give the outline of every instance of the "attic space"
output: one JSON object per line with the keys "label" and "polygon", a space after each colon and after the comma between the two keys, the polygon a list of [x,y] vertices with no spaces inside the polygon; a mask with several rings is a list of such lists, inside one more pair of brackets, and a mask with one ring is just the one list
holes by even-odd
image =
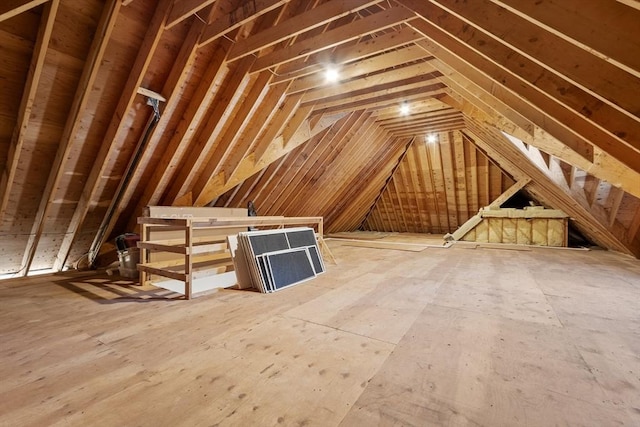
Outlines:
{"label": "attic space", "polygon": [[[0,7],[0,313],[0,377],[10,379],[1,389],[0,425],[66,424],[71,425],[466,425],[640,425],[640,339],[640,15],[640,0],[1,0]],[[271,296],[242,288],[236,253],[252,252],[242,233],[286,226],[313,228],[316,241],[297,254],[313,264],[314,279]],[[206,295],[190,300],[196,284],[220,279]],[[163,274],[181,284],[179,295],[154,281]],[[271,261],[246,267],[256,280]],[[178,254],[180,260],[153,257],[152,251]],[[215,238],[192,230],[196,228],[216,228]],[[152,236],[161,226],[180,235]],[[288,356],[278,362],[271,350]]]}
{"label": "attic space", "polygon": [[[450,234],[517,181],[529,180],[524,189],[538,204],[565,212],[587,240],[605,249],[640,257],[640,163],[638,10],[636,1],[545,2],[528,6],[515,1],[458,2],[454,1],[338,1],[86,0],[80,8],[72,0],[11,0],[0,7],[2,109],[0,113],[0,229],[3,278],[68,269],[97,254],[119,234],[138,231],[137,219],[148,205],[243,207],[253,200],[261,215],[322,216],[326,233],[372,229]],[[159,118],[155,124],[150,99],[157,99]],[[327,81],[326,70],[333,69],[335,81]]]}

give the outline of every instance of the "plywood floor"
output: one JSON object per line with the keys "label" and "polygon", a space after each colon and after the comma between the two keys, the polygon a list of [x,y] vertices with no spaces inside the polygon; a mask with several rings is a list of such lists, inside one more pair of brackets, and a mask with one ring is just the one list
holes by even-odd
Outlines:
{"label": "plywood floor", "polygon": [[455,246],[448,249],[430,248],[420,252],[375,249],[342,245],[338,240],[328,242],[338,262],[322,278],[273,294],[226,290],[190,301],[168,299],[165,291],[143,288],[101,274],[89,273],[0,282],[0,426],[373,426],[640,426],[640,261],[612,253],[540,249],[521,251]]}

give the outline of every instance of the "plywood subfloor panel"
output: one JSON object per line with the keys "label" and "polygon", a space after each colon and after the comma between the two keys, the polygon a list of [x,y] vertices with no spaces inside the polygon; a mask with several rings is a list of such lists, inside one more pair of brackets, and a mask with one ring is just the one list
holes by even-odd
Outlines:
{"label": "plywood subfloor panel", "polygon": [[640,315],[636,307],[640,297],[640,264],[631,258],[600,251],[574,251],[532,248],[528,251],[470,250],[455,245],[447,249],[429,248],[419,253],[346,246],[327,241],[339,263],[314,280],[273,294],[226,290],[189,301],[175,299],[176,294],[97,273],[78,273],[0,282],[0,425],[120,426],[125,425],[290,425],[327,426],[392,425],[417,426],[434,425],[539,426],[558,425],[607,426],[640,424]]}
{"label": "plywood subfloor panel", "polygon": [[366,231],[354,231],[352,232],[346,232],[332,233],[325,236],[325,238],[343,238],[365,240],[375,240],[385,238],[391,234],[386,232]]}
{"label": "plywood subfloor panel", "polygon": [[420,252],[428,248],[427,246],[418,244],[406,243],[393,242],[381,241],[373,241],[369,240],[365,241],[361,241],[348,239],[338,239],[339,243],[345,246],[363,247],[387,250],[395,250],[415,252]]}
{"label": "plywood subfloor panel", "polygon": [[405,232],[382,232],[360,231],[350,232],[332,233],[324,237],[326,238],[361,240],[373,240],[377,242],[392,242],[408,244],[434,245],[439,246],[444,245],[444,234],[411,233]]}

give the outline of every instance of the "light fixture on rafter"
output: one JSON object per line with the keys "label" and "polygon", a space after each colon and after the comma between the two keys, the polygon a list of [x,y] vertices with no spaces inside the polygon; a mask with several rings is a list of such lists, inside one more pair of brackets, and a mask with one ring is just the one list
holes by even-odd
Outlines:
{"label": "light fixture on rafter", "polygon": [[438,142],[438,138],[437,134],[434,133],[430,133],[426,135],[425,140],[426,142],[430,144],[434,144]]}
{"label": "light fixture on rafter", "polygon": [[339,79],[339,73],[338,69],[334,66],[328,66],[325,71],[325,80],[329,83],[334,83],[338,81]]}
{"label": "light fixture on rafter", "polygon": [[410,108],[409,104],[405,101],[400,106],[400,114],[403,116],[407,116],[410,112]]}

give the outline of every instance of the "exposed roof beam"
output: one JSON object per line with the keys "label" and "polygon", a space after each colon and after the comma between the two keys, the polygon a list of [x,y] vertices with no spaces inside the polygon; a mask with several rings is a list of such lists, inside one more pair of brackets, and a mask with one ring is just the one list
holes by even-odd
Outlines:
{"label": "exposed roof beam", "polygon": [[397,104],[403,100],[409,101],[413,98],[422,98],[430,96],[434,96],[439,93],[445,88],[444,84],[429,79],[430,76],[420,76],[401,82],[402,85],[395,86],[393,82],[365,89],[359,92],[342,95],[336,95],[316,102],[316,107],[318,110],[327,109],[337,109],[342,111],[345,109],[357,110],[365,108],[374,108],[386,107],[392,104]]}
{"label": "exposed roof beam", "polygon": [[[174,0],[169,16],[164,28],[168,29],[179,23],[215,2],[216,0]],[[225,0],[217,0],[221,1]]]}
{"label": "exposed roof beam", "polygon": [[[207,65],[206,70],[182,115],[182,119],[166,144],[161,157],[151,176],[146,182],[142,196],[139,198],[134,212],[139,212],[147,205],[157,205],[179,169],[184,157],[188,151],[188,146],[195,134],[200,123],[205,119],[208,108],[216,93],[215,87],[221,87],[229,71],[224,62],[231,42],[224,38],[219,40],[212,56]],[[129,229],[134,229],[138,220],[133,216],[129,221]],[[173,104],[170,99],[169,106]]]}
{"label": "exposed roof beam", "polygon": [[500,208],[505,202],[519,191],[525,187],[531,180],[530,178],[524,178],[517,181],[510,187],[488,205],[488,207],[493,208]]}
{"label": "exposed roof beam", "polygon": [[[0,223],[4,220],[15,179],[20,162],[20,158],[23,153],[22,150],[31,118],[31,113],[35,102],[49,43],[53,29],[60,0],[52,0],[45,5],[37,35],[25,84],[21,99],[16,123],[9,147],[6,166],[0,179]],[[23,268],[22,273],[26,274],[27,270]]]}
{"label": "exposed roof beam", "polygon": [[[318,197],[311,198],[304,208],[309,212],[318,211],[327,212],[331,215],[345,206],[344,198],[348,197],[350,203],[352,199],[353,181],[356,176],[365,180],[375,159],[385,157],[384,152],[391,148],[384,145],[389,138],[387,132],[376,125],[369,114],[363,114],[357,121],[338,137],[324,145],[326,150],[316,157],[316,161],[306,173],[300,191],[312,194],[323,188],[328,188],[332,190],[320,193]],[[291,193],[288,200],[296,201]]]}
{"label": "exposed roof beam", "polygon": [[99,195],[105,186],[111,165],[109,161],[110,156],[116,156],[128,130],[128,127],[121,126],[122,122],[128,115],[136,97],[139,96],[137,92],[162,35],[170,4],[170,0],[161,0],[153,17],[150,22],[141,46],[109,125],[103,138],[95,163],[98,167],[93,168],[87,179],[83,190],[66,233],[60,245],[55,265],[56,270],[61,269],[68,257],[72,244],[84,222],[92,203],[100,199]]}
{"label": "exposed roof beam", "polygon": [[214,20],[207,26],[201,38],[200,46],[204,46],[215,39],[224,35],[238,28],[244,24],[281,6],[289,2],[291,0],[255,0],[248,2],[241,1],[241,6]]}
{"label": "exposed roof beam", "polygon": [[[334,124],[341,127],[340,122],[346,119],[346,115],[340,114],[341,115],[326,116],[322,117],[320,121],[312,125],[307,116],[304,116],[302,121],[294,120],[290,121],[281,134],[270,143],[261,156],[251,154],[243,159],[237,169],[234,175],[220,188],[215,193],[211,193],[214,197],[227,191],[239,184],[245,179],[256,173],[287,155],[300,146],[313,138],[324,137],[332,134],[337,131],[333,128]],[[304,107],[299,109],[309,114],[311,108],[305,109]]]}
{"label": "exposed roof beam", "polygon": [[[310,111],[303,111],[299,108],[300,102],[300,97],[289,97],[283,96],[280,101],[279,107],[274,108],[269,114],[269,116],[264,122],[264,126],[259,128],[257,133],[252,139],[249,146],[243,154],[237,153],[233,156],[231,162],[225,166],[224,173],[224,183],[226,189],[230,185],[234,185],[254,173],[258,166],[259,160],[268,149],[270,145],[282,132],[284,127],[300,116],[304,118],[301,120],[306,120]],[[263,160],[260,165],[267,164]]]}
{"label": "exposed roof beam", "polygon": [[[175,146],[166,147],[171,144],[172,139],[165,145],[161,145],[165,130],[171,121],[183,94],[181,89],[190,76],[195,63],[198,50],[197,42],[206,24],[198,20],[192,23],[178,54],[174,61],[168,76],[162,88],[162,93],[166,98],[161,116],[149,135],[146,145],[140,160],[140,164],[150,164],[154,155],[158,152],[160,146],[163,153],[160,162],[166,159],[165,155],[175,154]],[[115,214],[110,218],[105,234],[105,238],[109,236],[123,212],[129,212],[128,230],[134,230],[137,226],[136,221],[137,217],[142,214],[144,206],[152,204],[148,198],[151,190],[156,188],[157,183],[155,179],[149,178],[142,184],[145,168],[135,168],[128,185],[124,188],[120,203],[115,207]],[[168,165],[161,163],[160,168],[166,172]],[[136,190],[139,196],[134,200]],[[216,13],[214,8],[209,15]],[[158,172],[158,166],[154,170]],[[212,70],[216,70],[214,65]]]}
{"label": "exposed roof beam", "polygon": [[439,120],[445,120],[453,118],[461,118],[463,114],[458,111],[453,109],[449,109],[445,110],[440,110],[429,112],[413,112],[405,116],[398,111],[396,111],[395,115],[381,120],[380,114],[377,114],[377,123],[387,128],[392,128],[396,126],[404,126],[413,124],[426,123]]}
{"label": "exposed roof beam", "polygon": [[482,110],[470,102],[473,97],[467,93],[466,98],[450,93],[440,99],[448,104],[461,111],[467,116],[488,124],[520,139],[524,142],[538,148],[611,183],[640,198],[640,186],[636,183],[640,182],[640,173],[631,169],[597,147],[592,151],[592,155],[587,158],[574,150],[571,145],[562,142],[546,131],[538,126],[534,127],[532,133],[522,131],[505,120],[498,111]]}
{"label": "exposed roof beam", "polygon": [[328,49],[361,37],[399,24],[416,16],[414,13],[404,8],[397,7],[384,10],[355,21],[351,23],[297,43],[258,58],[251,71],[256,72],[265,70],[323,50]]}
{"label": "exposed roof beam", "polygon": [[362,186],[351,185],[342,192],[336,194],[330,213],[324,217],[331,222],[331,230],[325,228],[325,232],[341,230],[354,230],[359,226],[366,214],[372,202],[380,192],[381,188],[390,174],[398,158],[404,150],[407,144],[407,139],[393,137],[382,131],[377,131],[373,138],[374,142],[373,147],[381,147],[372,152],[372,161],[368,164],[366,169],[358,171],[358,176]]}
{"label": "exposed roof beam", "polygon": [[[580,0],[548,0],[543,3],[529,2],[524,2],[517,0],[491,0],[495,3],[542,27],[556,35],[602,59],[616,65],[640,78],[640,57],[637,53],[640,49],[640,36],[639,32],[640,12],[628,9],[622,2],[615,3],[608,0],[591,0],[587,2]],[[640,4],[637,0],[629,0],[630,3]],[[624,37],[619,36],[624,33]]]}
{"label": "exposed roof beam", "polygon": [[[493,77],[495,81],[514,91],[567,126],[571,126],[576,132],[636,170],[640,170],[640,130],[637,121],[599,100],[562,78],[551,73],[498,41],[487,36],[456,17],[430,3],[426,4],[412,0],[398,0],[418,11],[425,20],[415,21],[421,25],[420,30],[440,43],[465,53],[465,58],[475,66],[483,70]],[[632,145],[639,145],[635,149]]]}
{"label": "exposed roof beam", "polygon": [[[361,60],[356,63],[345,65],[339,68],[340,80],[344,82],[354,78],[372,73],[397,67],[399,71],[404,73],[406,69],[400,68],[405,64],[421,60],[428,56],[424,49],[416,46],[408,46],[402,48]],[[318,88],[324,90],[331,89],[332,87],[341,86],[349,83],[328,83],[324,74],[319,69],[317,73],[296,79],[288,91],[288,93],[295,93]],[[421,70],[416,70],[417,74]]]}
{"label": "exposed roof beam", "polygon": [[[521,109],[527,118],[568,144],[572,142],[570,138],[564,138],[556,134],[569,132],[600,147],[628,165],[640,169],[640,153],[587,120],[541,92],[536,86],[528,82],[523,82],[521,78],[505,70],[499,62],[491,61],[471,51],[468,47],[444,33],[437,27],[426,21],[415,21],[414,25],[420,26],[422,31],[429,35],[434,41],[420,42],[429,45],[428,51],[442,59],[447,53],[438,50],[446,50],[450,54],[455,51],[464,56],[467,64],[493,77],[486,90],[498,97],[506,96],[512,91],[522,97],[519,101],[510,95],[511,101],[507,104],[514,109]],[[544,120],[545,115],[550,118],[550,123]],[[472,74],[474,70],[467,70],[466,75]]]}
{"label": "exposed roof beam", "polygon": [[334,84],[325,84],[324,87],[308,90],[303,96],[303,102],[308,102],[314,100],[326,100],[338,96],[346,98],[365,92],[375,91],[377,87],[384,85],[392,85],[396,90],[406,85],[418,82],[427,84],[432,81],[440,75],[429,61],[426,61],[406,66],[402,66],[352,79],[348,81],[338,82]]}
{"label": "exposed roof beam", "polygon": [[402,102],[398,102],[396,105],[383,109],[379,109],[376,114],[378,120],[400,119],[398,120],[410,119],[411,115],[425,113],[434,113],[448,111],[457,111],[449,105],[444,103],[438,99],[434,98],[423,99],[415,101],[408,104],[410,108],[410,116],[403,116],[399,117],[399,108]]}
{"label": "exposed roof beam", "polygon": [[[493,80],[487,75],[477,70],[473,66],[431,40],[424,39],[416,43],[431,54],[437,52],[437,58],[431,62],[443,75],[439,80],[446,84],[449,88],[457,93],[480,109],[493,112],[498,112],[503,121],[509,121],[511,125],[520,128],[523,132],[533,133],[534,124],[527,117],[533,115],[534,111],[532,107],[515,94],[494,84]],[[591,154],[591,144],[585,141],[580,144],[580,150],[586,157]],[[544,115],[540,114],[546,122],[553,121]],[[464,69],[464,74],[459,71]]]}
{"label": "exposed roof beam", "polygon": [[353,123],[354,117],[362,115],[353,113],[345,116],[333,123],[330,117],[325,117],[329,126],[322,128],[316,125],[317,133],[309,127],[309,121],[305,121],[291,136],[297,140],[298,144],[293,144],[283,139],[276,141],[271,145],[272,149],[265,155],[274,160],[281,158],[285,154],[289,156],[294,156],[287,164],[287,168],[280,168],[278,176],[269,180],[269,184],[259,188],[256,195],[265,200],[269,200],[269,209],[273,212],[277,212],[274,208],[277,201],[282,193],[282,189],[289,186],[303,165],[311,158],[314,151],[326,146],[332,141],[338,139],[349,127],[349,123]]}
{"label": "exposed roof beam", "polygon": [[309,30],[326,24],[339,18],[353,13],[377,3],[382,0],[332,0],[300,14],[277,25],[260,32],[236,43],[231,49],[229,56],[229,60],[231,61],[256,52],[266,47],[271,46]]}
{"label": "exposed roof beam", "polygon": [[[267,134],[277,126],[269,126],[281,110],[279,106],[284,109],[287,105],[298,105],[299,100],[292,99],[290,104],[286,104],[286,85],[280,88],[270,90],[260,108],[253,117],[249,119],[251,124],[239,138],[227,160],[222,166],[222,173],[226,182],[234,175],[243,159],[249,155],[257,146],[260,142],[261,136]],[[287,122],[283,122],[278,125],[282,126]],[[285,116],[290,115],[285,112]]]}
{"label": "exposed roof beam", "polygon": [[[265,100],[273,98],[265,96],[270,91],[269,82],[273,77],[272,73],[262,73],[258,75],[247,75],[247,68],[256,59],[252,56],[246,56],[239,60],[228,65],[233,71],[234,75],[230,77],[232,83],[242,77],[247,86],[239,90],[234,83],[223,89],[223,100],[226,92],[230,98],[235,89],[235,94],[231,100],[216,104],[205,128],[200,132],[199,139],[203,140],[207,134],[211,134],[204,143],[203,156],[193,152],[187,161],[192,165],[187,172],[183,167],[177,178],[183,184],[178,193],[191,192],[197,204],[209,203],[201,201],[211,193],[202,188],[219,188],[228,180],[223,171],[226,166],[233,170],[237,164],[238,151],[242,152],[252,146],[255,135],[249,139],[253,131],[243,133],[249,121],[246,117],[255,115],[257,107]],[[270,14],[270,19],[262,20],[259,25],[253,28],[253,33],[259,33],[285,19],[298,14],[314,3],[296,1]],[[167,196],[170,200],[174,197],[173,192],[178,188],[174,185]],[[271,94],[286,90],[286,86],[272,89]],[[234,104],[222,112],[222,117],[218,115],[228,103]],[[220,143],[215,139],[223,139],[225,143]],[[270,112],[261,110],[260,115]],[[229,161],[234,162],[234,166],[230,166]],[[249,93],[242,93],[247,89]],[[239,147],[240,142],[244,148]],[[244,99],[238,98],[244,95]]]}
{"label": "exposed roof beam", "polygon": [[325,69],[327,64],[339,65],[361,61],[367,57],[377,55],[383,52],[398,48],[411,43],[424,37],[423,35],[414,29],[403,25],[400,29],[370,38],[360,41],[354,40],[350,43],[337,47],[333,50],[329,51],[322,51],[308,56],[282,65],[277,68],[277,75],[274,79],[274,83],[276,83],[321,72]]}
{"label": "exposed roof beam", "polygon": [[527,187],[529,191],[533,191],[541,201],[563,211],[576,220],[581,229],[595,242],[605,247],[610,247],[625,253],[632,254],[629,248],[603,224],[586,208],[576,201],[569,192],[561,187],[530,161],[519,149],[514,146],[499,132],[473,120],[467,120],[467,129],[463,132],[470,136],[472,141],[492,158],[504,169],[513,175],[516,179],[531,178],[532,182]]}
{"label": "exposed roof beam", "polygon": [[105,5],[94,35],[93,40],[73,101],[57,150],[42,196],[38,210],[36,214],[23,259],[26,273],[32,263],[43,229],[45,219],[54,203],[54,198],[64,174],[67,169],[66,165],[70,150],[76,144],[77,134],[81,128],[80,116],[88,104],[91,93],[90,88],[94,85],[112,32],[122,4],[119,0],[108,0]]}
{"label": "exposed roof beam", "polygon": [[[487,0],[480,0],[463,5],[452,0],[432,0],[445,10],[460,17],[468,23],[544,69],[551,71],[569,82],[608,104],[615,109],[640,117],[640,104],[630,88],[636,87],[638,77],[631,74],[595,55],[567,41],[563,38],[546,30],[524,18]],[[636,39],[633,34],[640,36],[640,26],[636,23],[627,38]],[[571,91],[571,86],[563,85],[558,88],[558,92]],[[483,39],[481,35],[478,39],[470,38],[470,43],[478,43]],[[530,63],[522,61],[518,66],[528,68]],[[541,85],[541,74],[536,81],[536,85]],[[481,52],[487,53],[487,50],[479,48]],[[595,26],[600,26],[598,21]],[[636,43],[636,49],[640,48]]]}
{"label": "exposed roof beam", "polygon": [[[582,171],[580,175],[582,179],[580,183],[575,182],[576,178],[568,185],[562,176],[553,172],[550,167],[550,157],[533,146],[526,147],[521,141],[511,139],[511,142],[541,171],[560,188],[569,195],[583,208],[600,224],[604,227],[625,247],[628,252],[638,256],[640,253],[640,239],[636,240],[630,230],[618,221],[614,216],[613,220],[602,204],[595,202],[599,186],[601,181],[595,177]],[[588,228],[592,227],[593,222],[590,221]]]}
{"label": "exposed roof beam", "polygon": [[[238,140],[249,124],[259,128],[264,122],[254,122],[253,118],[257,108],[273,110],[263,103],[269,89],[268,83],[272,76],[270,72],[264,72],[257,75],[250,89],[242,101],[225,131],[220,137],[220,141],[214,148],[208,161],[203,167],[190,190],[192,192],[195,206],[206,206],[215,196],[211,197],[208,189],[218,187],[217,183],[224,184],[224,172],[221,177],[217,176],[227,161],[232,149],[240,150]],[[285,88],[279,88],[281,93]],[[251,142],[245,142],[247,146]],[[280,97],[278,93],[275,98]]]}
{"label": "exposed roof beam", "polygon": [[[287,176],[282,177],[287,186],[298,190],[293,192],[284,192],[278,188],[273,189],[279,195],[272,200],[270,208],[272,212],[283,212],[290,205],[292,200],[303,194],[303,189],[319,185],[321,180],[327,178],[317,171],[330,164],[335,172],[344,173],[337,164],[333,163],[339,161],[339,153],[346,148],[345,139],[351,142],[356,137],[354,129],[358,129],[364,132],[369,114],[361,112],[355,112],[335,126],[322,142],[315,144],[306,144],[303,148],[303,152],[298,152],[294,163],[290,165]],[[319,200],[310,198],[305,203],[305,207],[309,212],[320,211],[312,205],[318,204]],[[350,143],[351,147],[356,144]]]}
{"label": "exposed roof beam", "polygon": [[336,106],[323,106],[314,112],[321,113],[333,113],[353,111],[361,109],[370,109],[374,110],[387,109],[391,107],[398,107],[400,100],[411,102],[415,100],[421,100],[440,96],[445,93],[446,88],[442,83],[416,89],[403,91],[397,93],[393,93],[386,96],[383,93],[368,99],[364,99],[354,102],[344,102],[340,103]]}
{"label": "exposed roof beam", "polygon": [[2,22],[40,5],[50,0],[3,0],[2,4],[0,4],[0,22]]}
{"label": "exposed roof beam", "polygon": [[192,190],[193,184],[197,178],[203,165],[206,165],[216,144],[221,142],[219,138],[228,120],[242,101],[245,91],[252,81],[252,77],[247,73],[255,58],[251,57],[246,57],[241,60],[230,64],[228,77],[224,80],[221,90],[217,92],[212,104],[212,108],[208,110],[206,121],[190,144],[191,149],[181,168],[173,178],[173,182],[162,200],[163,204],[171,205],[180,196]]}
{"label": "exposed roof beam", "polygon": [[640,0],[615,0],[618,2],[639,10],[640,10]]}
{"label": "exposed roof beam", "polygon": [[434,119],[420,120],[418,119],[403,123],[389,124],[379,123],[379,125],[393,134],[397,131],[410,130],[429,130],[431,127],[448,125],[449,124],[457,124],[464,121],[462,115],[454,115],[456,116],[443,117]]}
{"label": "exposed roof beam", "polygon": [[282,146],[285,146],[292,136],[304,123],[308,121],[308,128],[313,129],[316,123],[311,121],[309,116],[314,106],[300,107],[301,96],[294,95],[286,98],[282,111],[276,116],[265,134],[261,135],[253,149],[249,155],[253,157],[253,164],[260,164],[263,157],[270,148],[275,139],[280,138],[284,141]]}
{"label": "exposed roof beam", "polygon": [[463,118],[449,123],[437,124],[432,124],[428,126],[424,126],[415,128],[410,128],[397,130],[393,130],[392,133],[395,136],[412,136],[436,133],[453,131],[454,130],[460,130],[465,128],[465,123]]}

